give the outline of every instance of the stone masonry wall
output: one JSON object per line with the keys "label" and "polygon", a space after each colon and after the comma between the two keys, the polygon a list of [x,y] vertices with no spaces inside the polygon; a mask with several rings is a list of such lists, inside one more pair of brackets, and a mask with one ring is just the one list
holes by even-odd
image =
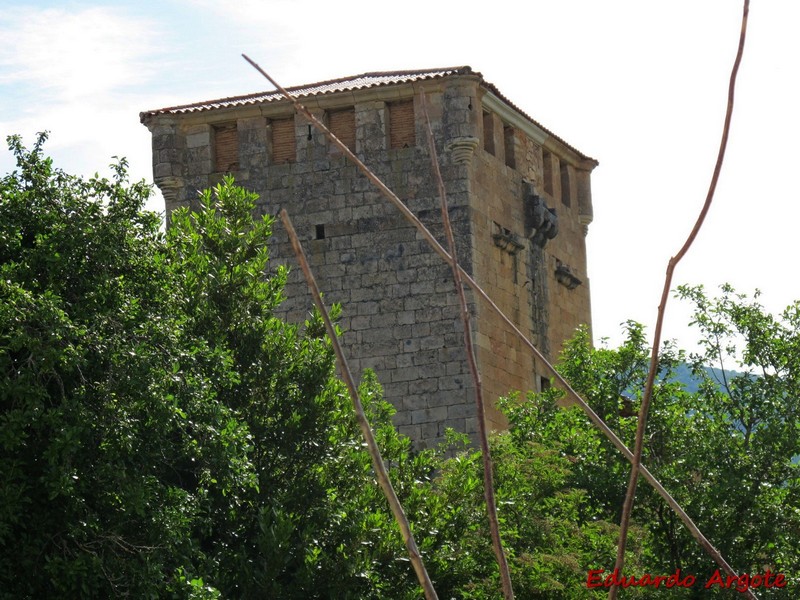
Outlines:
{"label": "stone masonry wall", "polygon": [[[276,215],[282,207],[287,210],[301,239],[327,303],[342,303],[343,344],[354,374],[374,368],[389,400],[397,407],[396,425],[422,448],[440,442],[448,426],[474,436],[477,428],[472,383],[466,360],[461,322],[450,268],[338,150],[283,101],[182,115],[162,115],[148,125],[153,134],[155,180],[164,193],[168,213],[180,206],[195,206],[197,191],[219,182],[224,174],[215,172],[214,142],[215,126],[235,124],[238,137],[237,183],[260,194],[259,213]],[[559,140],[544,146],[483,107],[481,79],[471,74],[435,80],[303,99],[305,104],[324,121],[332,110],[354,108],[356,153],[418,215],[444,246],[438,192],[432,174],[420,97],[423,87],[447,193],[460,262],[516,324],[552,360],[579,323],[591,323],[584,237],[591,214],[589,171],[576,161],[569,162]],[[542,370],[497,316],[474,302],[468,290],[475,344],[491,428],[504,428],[507,422],[494,406],[494,399],[513,390],[540,390]],[[281,224],[277,220],[270,250],[272,263],[291,266],[282,313],[292,322],[303,323],[313,304]],[[526,214],[532,191],[557,212],[559,231],[543,247],[533,242]],[[389,103],[412,98],[414,102],[416,144],[403,148],[391,148]],[[295,160],[278,164],[273,158],[272,121],[293,117],[296,147]]]}
{"label": "stone masonry wall", "polygon": [[[582,204],[578,202],[578,189],[588,195],[588,171],[578,186],[578,171],[520,131],[502,121],[498,115],[485,110],[481,119],[475,119],[481,141],[471,166],[471,181],[473,216],[473,255],[475,276],[499,307],[552,363],[557,359],[564,341],[573,335],[578,324],[591,324],[584,230],[590,219],[591,199],[587,196]],[[492,312],[479,305],[476,346],[487,399],[495,399],[511,392],[541,389],[544,371],[509,328]],[[526,220],[526,203],[530,202],[531,191],[557,213],[558,233],[541,247],[531,239],[532,231]],[[508,424],[498,410],[487,408],[487,417],[494,428],[503,428]],[[545,184],[544,160],[552,160],[553,181]],[[562,202],[562,167],[569,196]],[[556,275],[559,268],[568,270],[573,279]],[[553,184],[552,195],[543,190]],[[562,280],[571,285],[580,282],[569,290]]]}
{"label": "stone masonry wall", "polygon": [[[515,145],[515,169],[507,165],[502,123],[496,115],[491,114],[481,121],[493,120],[494,154],[484,149],[486,145],[481,143],[471,167],[474,219],[473,253],[476,277],[501,310],[527,335],[534,338],[533,307],[533,296],[527,265],[530,260],[530,242],[526,238],[524,212],[523,177],[532,175],[530,166],[521,151],[527,142],[524,136],[519,135]],[[487,398],[493,400],[514,391],[536,390],[536,371],[533,357],[498,316],[484,307],[479,307],[476,345]],[[506,421],[499,411],[493,407],[487,410],[487,417],[494,429],[506,427]],[[480,135],[482,140],[489,133],[482,128]]]}
{"label": "stone masonry wall", "polygon": [[[353,165],[300,115],[294,116],[297,150],[295,163],[272,164],[270,120],[294,114],[286,103],[254,109],[223,112],[212,115],[192,115],[154,127],[154,158],[154,168],[168,173],[173,187],[166,210],[193,203],[197,190],[219,182],[223,173],[213,173],[213,122],[235,121],[238,130],[240,171],[233,173],[238,183],[260,194],[259,212],[275,215],[285,207],[301,239],[327,303],[342,303],[343,341],[353,373],[374,368],[389,400],[399,409],[394,423],[422,448],[442,441],[447,427],[473,435],[477,427],[471,381],[463,347],[463,332],[450,268]],[[418,90],[409,84],[383,99],[348,100],[355,108],[357,153],[443,242],[438,193],[432,175]],[[452,163],[445,149],[449,138],[459,133],[459,119],[450,105],[468,104],[462,95],[446,86],[426,84],[427,100],[447,187],[451,218],[462,264],[471,264],[471,231],[468,188],[465,169]],[[289,264],[292,270],[285,291],[284,315],[292,322],[302,323],[312,308],[311,297],[280,223],[276,222],[271,248],[272,264]],[[416,146],[390,149],[387,102],[411,97],[415,100]],[[311,100],[306,104],[323,120],[327,109],[347,106],[348,99],[334,98],[319,104]]]}

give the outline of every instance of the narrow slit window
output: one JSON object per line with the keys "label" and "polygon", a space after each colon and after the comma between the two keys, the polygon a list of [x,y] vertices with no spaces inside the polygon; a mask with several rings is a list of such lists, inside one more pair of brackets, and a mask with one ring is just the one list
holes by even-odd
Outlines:
{"label": "narrow slit window", "polygon": [[324,224],[317,224],[315,227],[315,239],[319,240],[324,239],[325,239],[325,228]]}
{"label": "narrow slit window", "polygon": [[494,157],[494,116],[489,112],[483,112],[483,149]]}
{"label": "narrow slit window", "polygon": [[389,131],[389,147],[393,149],[398,148],[406,148],[416,146],[415,116],[414,111],[413,99],[403,101],[388,103]]}
{"label": "narrow slit window", "polygon": [[515,131],[513,127],[506,125],[503,130],[504,138],[505,162],[506,165],[511,168],[516,168],[515,153]]}
{"label": "narrow slit window", "polygon": [[561,191],[561,196],[562,204],[567,207],[571,207],[571,189],[568,164],[564,163],[560,165]]}
{"label": "narrow slit window", "polygon": [[553,182],[552,155],[547,151],[543,151],[543,181],[544,191],[552,197],[553,193]]}

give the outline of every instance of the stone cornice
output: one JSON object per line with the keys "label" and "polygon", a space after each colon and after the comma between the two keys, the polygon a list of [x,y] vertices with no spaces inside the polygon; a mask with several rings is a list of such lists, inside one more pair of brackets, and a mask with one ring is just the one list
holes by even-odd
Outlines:
{"label": "stone cornice", "polygon": [[482,104],[485,108],[498,115],[502,121],[525,133],[527,136],[540,145],[544,145],[549,137],[548,133],[521,115],[502,100],[496,96],[491,92],[487,91],[483,96],[482,100]]}

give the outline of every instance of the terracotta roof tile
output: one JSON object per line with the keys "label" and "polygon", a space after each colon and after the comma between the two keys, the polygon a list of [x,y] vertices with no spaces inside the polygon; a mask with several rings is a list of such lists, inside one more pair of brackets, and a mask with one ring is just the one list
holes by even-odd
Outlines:
{"label": "terracotta roof tile", "polygon": [[[473,75],[479,78],[483,86],[526,119],[582,157],[597,164],[595,160],[585,155],[526,114],[500,92],[495,85],[487,82],[479,72],[474,71],[468,66],[459,66],[421,70],[414,70],[364,73],[357,75],[286,88],[290,93],[299,98],[412,82],[435,79],[455,75]],[[283,100],[282,94],[276,90],[199,102],[140,112],[140,119],[143,123],[148,119],[159,115],[182,114],[266,103]]]}
{"label": "terracotta roof tile", "polygon": [[[300,98],[338,92],[355,90],[394,84],[434,79],[450,75],[473,73],[469,66],[441,68],[436,69],[365,73],[358,75],[286,88],[293,95]],[[143,122],[148,117],[166,114],[182,114],[224,108],[251,105],[282,100],[282,94],[276,90],[245,95],[225,98],[163,108],[140,113],[140,118]]]}

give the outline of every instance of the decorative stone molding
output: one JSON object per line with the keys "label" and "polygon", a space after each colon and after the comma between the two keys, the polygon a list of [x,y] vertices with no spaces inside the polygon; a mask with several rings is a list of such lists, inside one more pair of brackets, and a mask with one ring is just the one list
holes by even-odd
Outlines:
{"label": "decorative stone molding", "polygon": [[571,291],[583,283],[578,277],[573,274],[571,269],[568,265],[564,264],[557,260],[556,265],[555,276],[558,282],[566,287]]}
{"label": "decorative stone molding", "polygon": [[579,214],[578,219],[579,223],[582,227],[582,232],[585,238],[588,234],[589,226],[593,220],[593,216],[585,214]]}
{"label": "decorative stone molding", "polygon": [[510,254],[514,255],[525,246],[520,240],[518,236],[511,232],[504,229],[503,231],[493,234],[492,237],[496,246]]}
{"label": "decorative stone molding", "polygon": [[555,238],[558,233],[558,217],[555,209],[547,207],[543,199],[535,193],[533,183],[525,182],[524,203],[526,235],[532,242],[536,246],[543,248],[546,244],[548,240]]}
{"label": "decorative stone molding", "polygon": [[476,137],[459,137],[446,145],[445,150],[453,155],[453,161],[457,164],[462,164],[469,165],[475,150],[478,147],[479,141]]}
{"label": "decorative stone molding", "polygon": [[583,228],[583,234],[585,237],[588,233],[588,226],[593,220],[593,211],[590,181],[590,170],[576,169],[577,182],[579,223]]}
{"label": "decorative stone molding", "polygon": [[155,182],[161,191],[167,207],[179,201],[179,196],[181,191],[184,186],[184,182],[183,178],[175,176],[163,176],[155,178]]}

